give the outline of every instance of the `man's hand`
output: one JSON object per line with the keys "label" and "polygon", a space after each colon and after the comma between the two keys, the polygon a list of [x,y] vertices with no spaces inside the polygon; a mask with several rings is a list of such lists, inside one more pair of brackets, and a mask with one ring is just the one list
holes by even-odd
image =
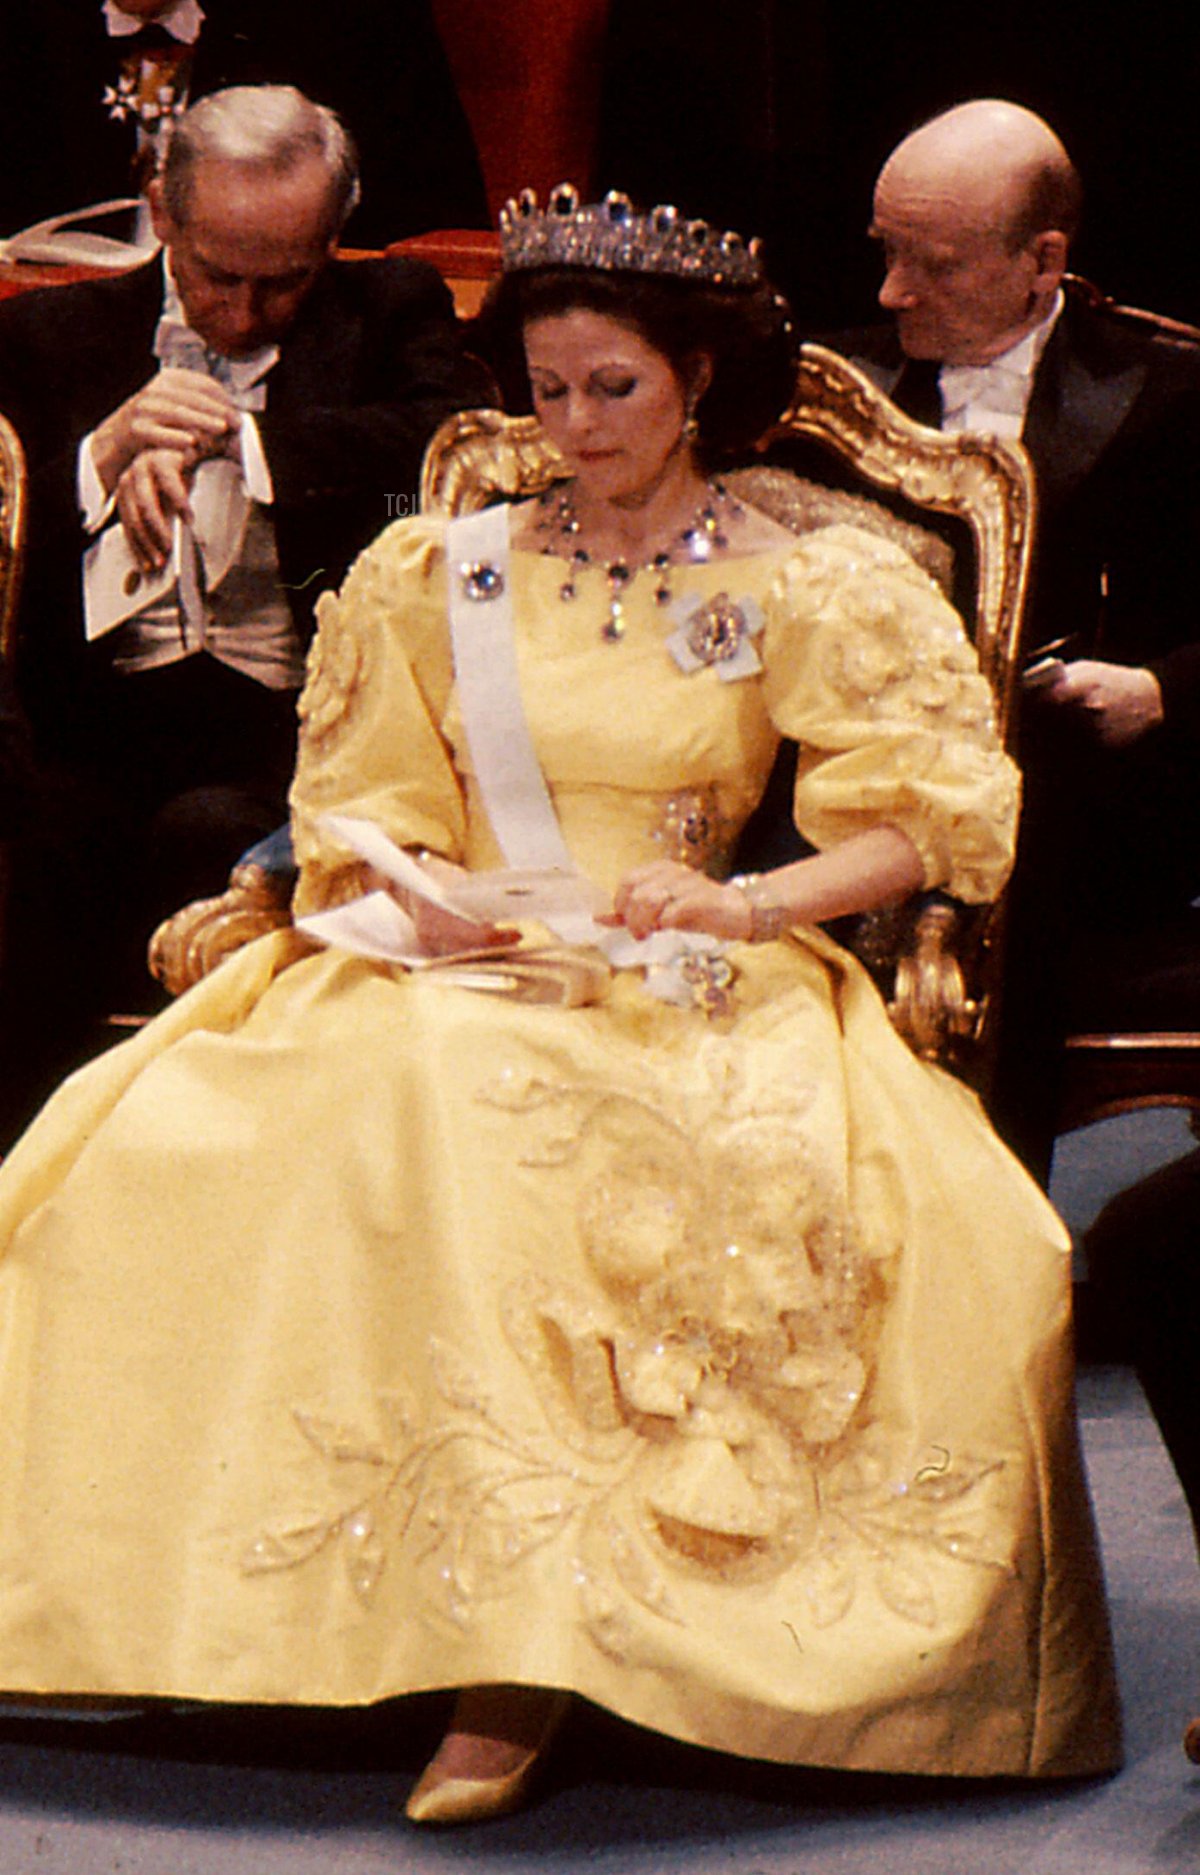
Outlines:
{"label": "man's hand", "polygon": [[156,572],[166,563],[172,549],[175,516],[180,515],[190,522],[189,484],[196,460],[170,448],[143,449],[121,475],[116,486],[116,508],[131,550],[143,572]]}
{"label": "man's hand", "polygon": [[226,453],[239,430],[240,416],[225,386],[199,372],[171,368],[161,372],[99,424],[92,439],[95,465],[106,492],[111,494],[136,458],[146,450],[172,451],[192,463],[206,457]]}
{"label": "man's hand", "polygon": [[1085,659],[1069,662],[1055,680],[1038,693],[1054,705],[1082,710],[1090,716],[1100,741],[1108,747],[1126,746],[1164,720],[1160,682],[1150,670]]}

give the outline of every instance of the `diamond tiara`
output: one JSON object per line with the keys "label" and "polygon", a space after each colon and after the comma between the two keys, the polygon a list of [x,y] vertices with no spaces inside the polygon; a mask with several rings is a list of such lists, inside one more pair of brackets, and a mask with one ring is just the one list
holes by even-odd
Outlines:
{"label": "diamond tiara", "polygon": [[756,238],[746,242],[735,232],[719,233],[703,221],[683,219],[674,207],[662,205],[640,214],[624,194],[610,191],[600,204],[580,206],[578,191],[571,184],[560,184],[550,193],[545,211],[539,208],[536,193],[528,188],[506,203],[500,214],[500,233],[504,270],[515,271],[555,267],[574,267],[680,277],[722,286],[747,287],[759,284],[764,278],[760,244]]}

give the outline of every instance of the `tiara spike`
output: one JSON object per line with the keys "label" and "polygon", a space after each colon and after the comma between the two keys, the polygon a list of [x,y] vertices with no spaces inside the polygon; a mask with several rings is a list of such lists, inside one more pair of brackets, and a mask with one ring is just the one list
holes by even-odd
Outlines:
{"label": "tiara spike", "polygon": [[504,270],[509,272],[558,267],[630,272],[677,277],[738,288],[758,285],[765,278],[758,238],[746,241],[734,231],[719,232],[701,220],[685,220],[674,206],[662,203],[644,214],[637,211],[627,194],[611,190],[600,204],[581,205],[577,188],[562,182],[549,192],[545,209],[539,207],[536,193],[528,188],[506,203],[499,218]]}

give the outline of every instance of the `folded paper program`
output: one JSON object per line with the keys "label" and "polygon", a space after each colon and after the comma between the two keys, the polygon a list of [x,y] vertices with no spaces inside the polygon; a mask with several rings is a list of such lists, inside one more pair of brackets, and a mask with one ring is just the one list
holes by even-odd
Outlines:
{"label": "folded paper program", "polygon": [[200,463],[191,486],[192,525],[185,525],[177,516],[172,551],[161,571],[147,573],[138,565],[120,521],[112,520],[91,544],[84,557],[85,630],[89,643],[174,593],[176,586],[189,624],[203,616],[196,561],[203,573],[203,593],[215,592],[241,554],[251,507],[240,464],[228,458]]}
{"label": "folded paper program", "polygon": [[[454,915],[483,924],[533,924],[548,927],[556,939],[583,955],[601,951],[611,968],[645,968],[652,993],[668,1001],[690,1000],[692,993],[680,971],[690,958],[717,954],[724,948],[702,933],[664,929],[638,940],[623,928],[597,924],[597,918],[612,907],[609,896],[584,874],[564,868],[498,869],[437,879],[408,852],[396,846],[377,824],[352,816],[326,814],[319,817],[325,830],[387,879]],[[299,918],[296,926],[321,943],[349,950],[356,954],[419,967],[434,962],[421,951],[412,922],[386,892],[376,892],[329,911]],[[490,948],[484,955],[493,959],[517,954],[519,946]]]}
{"label": "folded paper program", "polygon": [[576,1006],[601,1000],[611,977],[611,967],[600,953],[558,946],[525,946],[517,943],[435,957],[422,953],[413,922],[388,893],[377,891],[325,912],[311,914],[295,921],[299,930],[322,945],[422,973],[438,983],[527,1002]]}
{"label": "folded paper program", "polygon": [[[326,831],[389,881],[454,915],[481,923],[505,924],[530,920],[553,925],[564,918],[590,919],[608,907],[605,894],[581,874],[555,869],[500,869],[453,878],[436,877],[371,821],[349,816],[327,815],[321,818]],[[422,952],[412,920],[386,892],[374,892],[340,907],[299,920],[298,927],[319,940],[367,956],[417,965],[429,961]]]}

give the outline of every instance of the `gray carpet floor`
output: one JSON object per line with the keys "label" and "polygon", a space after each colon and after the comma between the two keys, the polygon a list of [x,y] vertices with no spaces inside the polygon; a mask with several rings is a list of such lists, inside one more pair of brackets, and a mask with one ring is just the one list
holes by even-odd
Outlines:
{"label": "gray carpet floor", "polygon": [[[646,1736],[589,1709],[574,1714],[536,1803],[521,1815],[489,1826],[436,1835],[411,1831],[400,1814],[401,1799],[437,1736],[442,1707],[436,1700],[413,1701],[362,1715],[212,1711],[154,1712],[102,1724],[0,1717],[0,1875],[390,1875],[472,1869],[483,1875],[569,1870],[631,1875],[800,1875],[1196,1875],[1200,1868],[1200,1776],[1180,1750],[1183,1725],[1200,1706],[1200,1580],[1187,1511],[1134,1377],[1121,1367],[1084,1367],[1080,1377],[1080,1411],[1111,1596],[1127,1736],[1126,1767],[1114,1778],[1047,1787],[820,1774],[740,1763]],[[1111,1182],[1184,1148],[1136,1134],[1123,1161],[1106,1140],[1092,1155]],[[1084,1221],[1103,1193],[1085,1167],[1062,1204]]]}

